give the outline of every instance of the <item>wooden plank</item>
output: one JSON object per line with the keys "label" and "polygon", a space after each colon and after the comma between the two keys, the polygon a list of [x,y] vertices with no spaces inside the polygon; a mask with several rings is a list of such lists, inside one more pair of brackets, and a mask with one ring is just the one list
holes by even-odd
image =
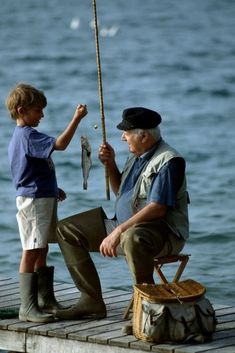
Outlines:
{"label": "wooden plank", "polygon": [[10,332],[5,330],[0,330],[0,349],[9,350],[19,352],[25,352],[25,334],[20,332]]}
{"label": "wooden plank", "polygon": [[216,317],[219,318],[222,316],[227,315],[234,314],[235,312],[235,307],[228,307],[218,310],[216,310]]}
{"label": "wooden plank", "polygon": [[113,298],[124,295],[130,295],[130,296],[132,295],[132,291],[129,291],[121,289],[112,289],[111,291],[103,290],[103,293],[104,297],[109,297],[109,298],[113,297]]}
{"label": "wooden plank", "polygon": [[119,309],[120,311],[120,312],[124,313],[124,309],[126,308],[126,302],[122,302],[122,301],[120,302],[115,302],[111,304],[108,304],[106,307],[106,308],[108,312],[112,310],[116,310]]}
{"label": "wooden plank", "polygon": [[5,286],[9,284],[16,283],[14,284],[18,284],[18,279],[6,278],[2,279],[4,278],[0,279],[0,286]]}
{"label": "wooden plank", "polygon": [[234,337],[235,335],[235,330],[233,327],[232,329],[228,329],[219,331],[216,331],[213,335],[213,339],[216,340],[223,338]]}
{"label": "wooden plank", "polygon": [[9,324],[7,328],[8,331],[23,332],[27,332],[29,328],[31,328],[40,325],[39,323],[31,322],[27,322],[19,321],[12,324]]}
{"label": "wooden plank", "polygon": [[[92,321],[88,322],[83,325],[81,325],[79,329],[68,334],[68,339],[84,340],[84,341],[88,340],[91,342],[96,342],[96,337],[98,336],[116,329],[120,329],[123,325],[123,322],[119,320],[110,320],[106,319],[104,320],[96,321]],[[90,336],[95,336],[90,338]]]}
{"label": "wooden plank", "polygon": [[15,293],[17,294],[13,294],[8,296],[8,295],[4,298],[0,298],[0,305],[4,304],[4,306],[8,306],[17,305],[17,307],[20,303],[20,298],[19,294]]}
{"label": "wooden plank", "polygon": [[8,284],[10,285],[0,287],[0,297],[4,297],[8,295],[8,294],[19,293],[19,288],[14,284]]}
{"label": "wooden plank", "polygon": [[234,314],[230,314],[222,316],[223,317],[218,318],[218,322],[217,326],[219,327],[223,324],[225,323],[234,322],[235,320],[235,312]]}
{"label": "wooden plank", "polygon": [[66,338],[69,333],[77,331],[82,328],[86,328],[88,324],[88,326],[95,326],[109,322],[106,320],[121,320],[121,315],[119,311],[115,312],[114,310],[111,314],[109,311],[107,318],[106,318],[102,320],[93,320],[89,319],[79,320],[63,320],[53,323],[44,324],[40,324],[40,325],[28,328],[28,332],[32,334],[36,334],[53,336],[62,338]]}
{"label": "wooden plank", "polygon": [[235,319],[235,310],[234,313],[229,312],[228,314],[220,316],[216,316],[218,323],[226,322],[230,321],[234,321]]}
{"label": "wooden plank", "polygon": [[233,306],[231,305],[217,304],[212,304],[215,311],[219,312],[221,310],[228,308],[233,308]]}
{"label": "wooden plank", "polygon": [[171,343],[173,344],[157,344],[151,347],[151,349],[153,352],[160,353],[173,353],[175,352],[175,348],[179,345]]}
{"label": "wooden plank", "polygon": [[102,344],[108,344],[110,340],[115,339],[113,338],[123,337],[123,335],[121,331],[122,325],[120,324],[113,324],[115,325],[110,325],[110,330],[101,332],[100,333],[98,332],[94,334],[90,335],[91,331],[88,332],[88,342],[92,342]]}
{"label": "wooden plank", "polygon": [[61,287],[63,289],[70,288],[74,288],[75,286],[76,285],[72,282],[60,282],[54,281],[54,289],[57,290],[59,289],[60,291]]}
{"label": "wooden plank", "polygon": [[234,329],[235,327],[235,323],[234,321],[232,322],[225,322],[217,325],[216,330],[218,331],[225,330]]}
{"label": "wooden plank", "polygon": [[124,294],[114,297],[110,296],[112,297],[104,297],[104,301],[108,304],[110,303],[125,302],[126,306],[127,304],[130,300],[131,297],[130,294]]}
{"label": "wooden plank", "polygon": [[235,337],[228,338],[226,337],[225,339],[217,340],[213,340],[209,342],[202,344],[198,344],[187,346],[189,345],[184,345],[178,348],[176,348],[174,353],[200,353],[204,352],[213,353],[215,349],[224,348],[224,347],[233,345],[234,347],[234,353],[235,351]]}
{"label": "wooden plank", "polygon": [[53,337],[57,337],[66,339],[68,335],[68,333],[75,331],[82,327],[88,322],[92,321],[87,319],[87,320],[83,319],[85,320],[72,320],[60,321],[56,323],[50,323],[46,324],[36,327],[31,328],[27,331],[31,334],[47,335]]}
{"label": "wooden plank", "polygon": [[132,335],[125,335],[127,336],[123,336],[114,338],[110,338],[109,341],[110,345],[121,347],[125,347],[127,348],[131,346],[129,345],[133,342],[137,341],[137,339]]}
{"label": "wooden plank", "polygon": [[17,318],[13,318],[11,319],[6,319],[0,320],[0,329],[7,330],[8,326],[14,324],[18,323],[19,321],[19,319]]}
{"label": "wooden plank", "polygon": [[[56,295],[57,300],[63,304],[63,302],[70,300],[78,301],[76,300],[78,300],[80,296],[80,292],[75,288],[74,290],[69,289],[64,291],[60,294],[55,293]],[[129,300],[131,296],[129,293],[120,293],[120,294],[116,296],[112,296],[104,295],[104,300],[106,304],[109,304],[123,302],[125,306],[126,305],[127,305]]]}
{"label": "wooden plank", "polygon": [[63,301],[73,299],[78,299],[80,296],[80,294],[76,288],[69,288],[64,290],[60,293],[59,294],[55,293],[56,298],[60,300],[58,301]]}
{"label": "wooden plank", "polygon": [[[213,352],[212,350],[211,353],[234,353],[235,353],[235,350],[234,345],[232,346],[229,347],[229,346],[223,348],[213,349]],[[200,353],[210,353],[210,352],[209,350],[209,352],[207,351],[203,351]]]}
{"label": "wooden plank", "polygon": [[[147,351],[151,351],[152,347],[156,344],[155,343],[147,342],[140,340],[136,340],[138,341],[135,341],[131,343],[130,344],[130,348],[135,349]],[[169,352],[171,352],[170,350]]]}
{"label": "wooden plank", "polygon": [[[28,335],[26,343],[27,345],[27,353],[59,353],[63,352],[64,353],[118,353],[123,353],[134,352],[126,348],[104,345],[96,344],[89,342],[82,342],[68,339],[64,340],[59,338],[42,336],[36,335]],[[144,353],[147,351],[139,350],[138,353]]]}
{"label": "wooden plank", "polygon": [[[76,287],[74,285],[73,287],[69,287],[64,289],[60,292],[55,290],[55,295],[61,300],[66,300],[69,298],[70,300],[70,296],[71,294],[75,295],[71,298],[78,298],[80,297],[80,293]],[[104,299],[112,298],[114,299],[121,296],[124,296],[125,300],[128,300],[131,295],[130,293],[122,290],[117,290],[116,292],[114,291],[108,292],[104,291],[103,294]]]}
{"label": "wooden plank", "polygon": [[[132,294],[129,292],[121,290],[113,291],[113,289],[110,293],[110,291],[108,292],[104,291],[103,294],[104,301],[105,300],[113,301],[113,300],[117,301],[124,300],[128,300],[130,299]],[[57,297],[63,298],[68,294],[77,294],[78,298],[80,295],[80,293],[76,287],[70,287],[68,288],[61,288],[61,294],[59,289],[59,291],[55,290],[55,293]]]}

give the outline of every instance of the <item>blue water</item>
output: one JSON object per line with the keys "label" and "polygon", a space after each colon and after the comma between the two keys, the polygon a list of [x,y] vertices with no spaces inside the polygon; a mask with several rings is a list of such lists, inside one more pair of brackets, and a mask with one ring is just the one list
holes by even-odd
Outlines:
{"label": "blue water", "polygon": [[[128,106],[141,105],[159,111],[163,118],[161,128],[164,139],[175,147],[185,156],[187,163],[188,186],[191,200],[190,209],[190,239],[185,250],[192,255],[183,278],[193,278],[206,286],[208,297],[215,303],[234,304],[235,218],[235,157],[234,121],[235,103],[235,55],[234,36],[235,1],[231,0],[161,0],[118,0],[114,1],[96,0],[100,27],[100,44],[107,139],[115,147],[118,164],[121,168],[127,155],[127,146],[120,139],[120,133],[115,127],[120,120],[122,110]],[[92,28],[92,1],[33,0],[1,0],[0,35],[1,52],[0,61],[0,140],[1,155],[0,186],[1,197],[0,204],[0,275],[17,277],[21,249],[15,216],[16,211],[14,191],[10,177],[7,158],[7,148],[14,126],[4,106],[5,99],[10,89],[21,80],[43,89],[48,99],[48,106],[45,111],[45,117],[40,125],[40,130],[56,137],[64,128],[78,103],[87,103],[89,116],[83,120],[69,148],[64,152],[54,152],[59,186],[67,192],[68,199],[59,205],[59,217],[62,218],[87,209],[102,205],[109,216],[113,215],[114,196],[107,202],[105,190],[104,171],[97,157],[98,147],[102,140],[97,83],[97,74],[94,35]],[[103,287],[130,289],[131,278],[124,258],[106,259],[95,253],[93,257],[99,271]],[[91,141],[93,166],[90,173],[88,190],[83,192],[82,185],[80,134],[86,134]],[[55,265],[55,280],[71,281],[58,246],[52,245],[48,263]],[[98,123],[98,129],[93,128]]]}

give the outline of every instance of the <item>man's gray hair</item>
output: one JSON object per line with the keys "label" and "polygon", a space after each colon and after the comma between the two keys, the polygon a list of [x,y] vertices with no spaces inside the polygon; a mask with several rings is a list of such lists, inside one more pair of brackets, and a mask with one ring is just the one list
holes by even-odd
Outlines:
{"label": "man's gray hair", "polygon": [[161,138],[161,135],[160,128],[158,125],[157,127],[149,129],[133,129],[132,131],[137,134],[141,135],[144,131],[148,131],[151,136],[153,137],[156,142]]}

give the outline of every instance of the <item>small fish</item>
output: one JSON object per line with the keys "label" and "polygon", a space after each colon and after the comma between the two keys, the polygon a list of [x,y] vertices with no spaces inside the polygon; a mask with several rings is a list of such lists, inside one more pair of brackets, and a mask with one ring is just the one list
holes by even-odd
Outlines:
{"label": "small fish", "polygon": [[83,174],[83,189],[86,190],[87,190],[87,182],[89,174],[90,169],[92,164],[91,159],[91,147],[87,137],[85,136],[81,136],[81,151],[82,149],[81,156],[81,163]]}

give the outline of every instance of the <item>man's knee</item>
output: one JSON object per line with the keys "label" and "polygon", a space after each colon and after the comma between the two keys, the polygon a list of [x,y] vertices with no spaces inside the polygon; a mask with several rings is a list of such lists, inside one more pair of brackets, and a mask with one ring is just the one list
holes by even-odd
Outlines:
{"label": "man's knee", "polygon": [[121,239],[120,243],[121,247],[126,255],[128,253],[133,253],[134,249],[135,246],[137,245],[133,243],[135,243],[134,238],[136,236],[129,234],[124,233],[121,235]]}
{"label": "man's knee", "polygon": [[129,253],[134,255],[139,252],[144,253],[155,256],[161,251],[165,244],[168,238],[160,231],[156,230],[150,222],[145,224],[138,224],[130,228],[125,232],[121,236],[121,246],[125,253]]}
{"label": "man's knee", "polygon": [[57,237],[59,241],[62,240],[64,240],[66,232],[65,233],[65,229],[64,222],[63,221],[59,221],[57,225]]}
{"label": "man's knee", "polygon": [[71,244],[78,245],[80,236],[79,230],[77,227],[70,223],[66,220],[62,220],[58,222],[57,231],[57,235],[58,241],[59,243],[63,242],[67,242]]}
{"label": "man's knee", "polygon": [[100,244],[106,235],[106,232],[104,222],[104,213],[102,208],[97,208],[85,212],[73,215],[58,222],[57,235],[58,241],[60,245],[67,244],[65,243],[75,246],[81,246],[91,251],[99,251]]}
{"label": "man's knee", "polygon": [[143,229],[139,229],[135,226],[133,226],[123,233],[122,232],[121,239],[121,246],[123,249],[125,254],[129,253],[134,255],[134,254],[138,253],[140,249],[142,250],[147,246],[149,249],[150,245],[146,238],[145,233]]}

